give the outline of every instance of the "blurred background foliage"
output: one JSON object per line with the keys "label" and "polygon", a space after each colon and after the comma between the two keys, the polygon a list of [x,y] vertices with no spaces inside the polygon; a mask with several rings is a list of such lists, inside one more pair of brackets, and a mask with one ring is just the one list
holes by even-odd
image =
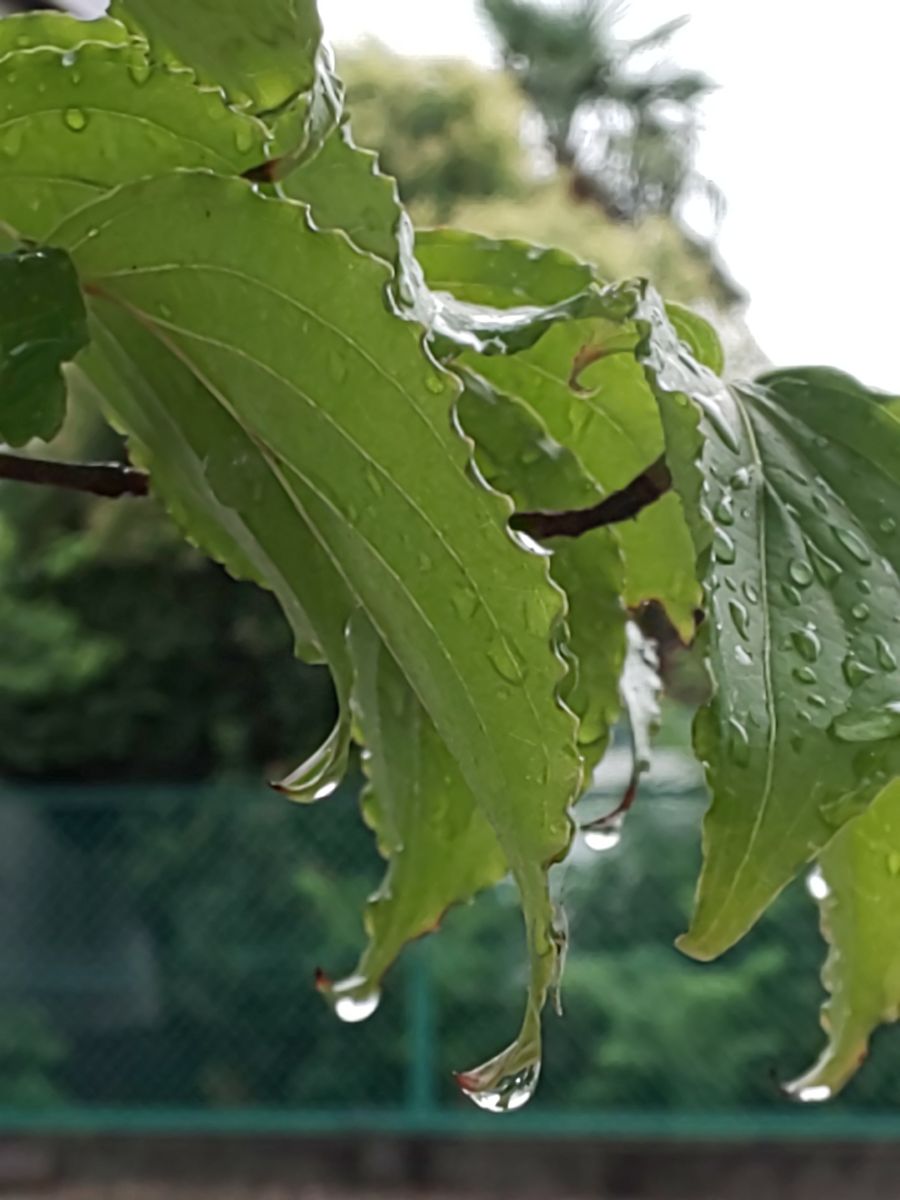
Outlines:
{"label": "blurred background foliage", "polygon": [[[106,501],[9,485],[0,490],[0,725],[5,865],[37,821],[47,846],[19,874],[41,878],[25,972],[8,944],[0,960],[0,1106],[43,1106],[64,1102],[296,1106],[398,1101],[408,1068],[406,964],[396,969],[390,996],[369,1026],[342,1027],[310,991],[313,968],[349,969],[362,939],[358,910],[381,871],[369,834],[356,816],[354,787],[303,814],[259,785],[312,749],[332,725],[333,697],[326,671],[294,662],[288,632],[269,595],[232,580],[188,546],[153,502]],[[708,82],[697,75],[632,71],[635,60],[669,39],[672,27],[636,47],[618,45],[605,18],[580,34],[529,18],[524,6],[487,0],[504,47],[505,72],[487,72],[465,62],[410,62],[373,43],[340,55],[357,141],[377,148],[419,224],[443,223],[560,246],[595,263],[609,279],[646,273],[665,294],[713,313],[738,364],[761,358],[741,321],[741,296],[709,246],[685,229],[678,206],[693,186],[693,123]],[[813,933],[816,911],[801,887],[793,888],[727,962],[705,969],[679,957],[670,944],[685,924],[699,852],[699,795],[666,798],[663,785],[635,813],[622,851],[568,867],[562,881],[574,949],[566,979],[567,1020],[549,1020],[546,1079],[538,1103],[566,1107],[705,1107],[778,1103],[777,1083],[808,1063],[820,1044],[815,1026],[822,947]],[[451,916],[429,956],[439,1007],[440,1078],[450,1098],[449,1073],[496,1049],[516,1023],[522,957],[515,904],[505,886]],[[55,452],[68,457],[120,458],[123,447],[82,397]],[[844,1103],[883,1105],[900,1103],[897,1039],[852,1086]],[[105,982],[60,975],[61,945],[93,961],[120,942]],[[688,714],[673,711],[668,741],[686,748]],[[613,103],[616,147],[596,108]],[[586,58],[578,75],[567,65],[571,54]]]}

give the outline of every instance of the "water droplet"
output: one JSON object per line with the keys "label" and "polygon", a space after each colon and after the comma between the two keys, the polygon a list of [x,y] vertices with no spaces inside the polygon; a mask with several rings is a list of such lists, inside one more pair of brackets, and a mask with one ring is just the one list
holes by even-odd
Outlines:
{"label": "water droplet", "polygon": [[88,121],[87,115],[82,109],[74,107],[67,108],[63,115],[65,125],[71,130],[77,132],[83,131],[87,127]]}
{"label": "water droplet", "polygon": [[75,51],[70,49],[61,56],[61,65],[66,68],[71,68],[77,62],[77,56]]}
{"label": "water droplet", "polygon": [[436,396],[441,396],[444,392],[444,384],[442,380],[439,376],[430,373],[426,378],[426,386],[429,392]]}
{"label": "water droplet", "polygon": [[795,1094],[795,1098],[803,1103],[821,1103],[830,1100],[832,1096],[832,1089],[826,1085],[811,1085],[800,1089]]}
{"label": "water droplet", "polygon": [[900,876],[900,852],[893,851],[889,853],[887,860],[888,872],[894,877]]}
{"label": "water droplet", "polygon": [[717,562],[727,565],[735,563],[736,551],[734,541],[726,531],[716,526],[714,533],[714,540],[713,545],[715,558]]}
{"label": "water droplet", "polygon": [[462,1075],[456,1077],[462,1092],[478,1107],[491,1113],[511,1112],[521,1108],[530,1101],[536,1089],[540,1073],[540,1062],[505,1076],[496,1083],[480,1089],[476,1084],[477,1072],[471,1076]]}
{"label": "water droplet", "polygon": [[833,532],[838,542],[862,565],[871,565],[871,555],[864,543],[854,531],[842,526],[833,526]]}
{"label": "water droplet", "polygon": [[896,520],[892,517],[888,516],[881,520],[879,527],[880,531],[886,534],[891,534],[895,532],[897,527]]}
{"label": "water droplet", "polygon": [[880,667],[886,671],[891,671],[897,669],[898,664],[896,656],[887,641],[883,637],[879,636],[875,638],[877,658]]}
{"label": "water droplet", "polygon": [[835,736],[841,741],[859,743],[883,740],[900,733],[900,700],[890,703],[882,708],[863,711],[849,710],[835,718],[832,727]]}
{"label": "water droplet", "polygon": [[851,614],[856,621],[863,622],[869,618],[870,614],[870,608],[864,603],[860,603],[853,606],[851,610]]}
{"label": "water droplet", "polygon": [[812,629],[807,628],[791,633],[791,640],[798,653],[808,662],[813,663],[817,661],[821,652],[821,641]]}
{"label": "water droplet", "polygon": [[752,474],[750,469],[746,467],[742,467],[733,474],[730,481],[730,486],[735,490],[743,490],[750,487],[752,480]]}
{"label": "water droplet", "polygon": [[610,818],[604,818],[583,827],[582,830],[587,848],[595,853],[606,853],[620,846],[624,821],[624,814],[619,814]]}
{"label": "water droplet", "polygon": [[757,604],[760,599],[760,595],[759,591],[755,585],[749,581],[742,584],[742,591],[745,597],[750,604]]}
{"label": "water droplet", "polygon": [[552,557],[553,552],[547,547],[542,544],[523,531],[507,526],[507,532],[512,541],[521,549],[525,550],[527,553],[545,558]]}
{"label": "water droplet", "polygon": [[808,892],[815,900],[820,901],[825,900],[830,894],[830,888],[818,866],[808,873],[805,881],[805,885]]}
{"label": "water droplet", "polygon": [[514,684],[521,684],[525,677],[525,670],[517,652],[507,640],[501,636],[494,643],[487,654],[495,670],[506,682]]}
{"label": "water droplet", "polygon": [[753,660],[752,655],[741,645],[739,644],[734,647],[734,656],[739,665],[746,666],[753,666]]}
{"label": "water droplet", "polygon": [[172,310],[166,303],[160,303],[158,306],[159,315],[164,319],[170,319],[172,316]]}
{"label": "water droplet", "polygon": [[147,82],[151,75],[151,67],[149,63],[145,61],[135,61],[129,67],[129,74],[133,82],[139,86],[141,86]]}
{"label": "water droplet", "polygon": [[9,157],[15,157],[20,152],[22,144],[24,131],[24,126],[21,122],[12,125],[4,135],[0,144],[4,153]]}
{"label": "water droplet", "polygon": [[728,721],[728,742],[729,752],[736,765],[745,766],[749,762],[750,754],[750,745],[747,730],[741,722],[732,717]]}
{"label": "water droplet", "polygon": [[815,573],[824,586],[831,588],[835,585],[842,573],[842,569],[838,563],[813,545],[809,543],[808,550]]}
{"label": "water droplet", "polygon": [[862,578],[856,581],[857,590],[864,595],[872,595],[872,586],[868,579]]}
{"label": "water droplet", "polygon": [[785,598],[791,605],[798,606],[802,604],[802,597],[800,593],[796,588],[789,584],[783,584],[781,589]]}
{"label": "water droplet", "polygon": [[477,610],[479,605],[478,597],[474,591],[468,588],[460,588],[453,592],[452,599],[453,606],[461,618],[467,619],[473,616]]}
{"label": "water droplet", "polygon": [[828,513],[829,509],[826,498],[819,494],[814,494],[812,497],[812,501],[815,508],[824,515]]}
{"label": "water droplet", "polygon": [[807,561],[799,559],[794,559],[789,563],[788,573],[792,581],[800,588],[806,588],[812,584],[814,577],[813,569]]}
{"label": "water droplet", "polygon": [[346,1023],[356,1024],[368,1020],[376,1011],[380,1002],[380,993],[376,992],[361,996],[344,995],[334,997],[333,1002],[334,1011],[340,1020]]}
{"label": "water droplet", "polygon": [[734,524],[734,518],[733,497],[728,494],[724,494],[721,498],[715,508],[714,513],[715,519],[723,525],[730,526]]}
{"label": "water droplet", "polygon": [[745,606],[740,602],[734,599],[729,601],[728,607],[731,618],[734,625],[741,637],[746,638],[749,636],[749,614]]}
{"label": "water droplet", "polygon": [[817,708],[824,709],[828,707],[827,702],[824,697],[818,694],[813,694],[808,697],[808,703]]}
{"label": "water droplet", "polygon": [[322,785],[313,792],[313,801],[320,801],[326,799],[335,793],[339,786],[339,781],[335,780],[330,780]]}
{"label": "water droplet", "polygon": [[854,688],[861,686],[864,682],[875,674],[874,670],[861,662],[852,654],[848,654],[843,661],[842,668],[844,676],[848,684]]}
{"label": "water droplet", "polygon": [[812,667],[805,666],[794,669],[793,675],[800,683],[813,684],[817,683],[817,676]]}

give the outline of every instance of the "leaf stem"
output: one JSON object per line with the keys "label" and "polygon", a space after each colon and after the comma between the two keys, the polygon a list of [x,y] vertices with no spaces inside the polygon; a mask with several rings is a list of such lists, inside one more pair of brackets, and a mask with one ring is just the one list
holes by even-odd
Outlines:
{"label": "leaf stem", "polygon": [[665,459],[661,457],[624,488],[610,495],[591,508],[557,512],[529,512],[517,514],[510,523],[516,528],[539,541],[557,537],[579,537],[594,529],[620,523],[637,517],[642,511],[671,490],[674,483]]}
{"label": "leaf stem", "polygon": [[0,452],[0,478],[28,484],[59,487],[111,498],[126,496],[143,497],[149,495],[149,476],[144,472],[123,464],[111,463],[72,463],[34,458]]}

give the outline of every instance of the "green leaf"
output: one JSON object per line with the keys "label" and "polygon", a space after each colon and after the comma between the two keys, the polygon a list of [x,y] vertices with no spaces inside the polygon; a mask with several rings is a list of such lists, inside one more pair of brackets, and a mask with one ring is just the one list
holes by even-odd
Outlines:
{"label": "green leaf", "polygon": [[14,253],[0,255],[0,440],[19,447],[33,438],[51,439],[58,432],[65,414],[66,389],[61,370],[63,364],[70,361],[87,342],[87,318],[77,277],[67,254],[51,249],[24,249]]}
{"label": "green leaf", "polygon": [[241,0],[114,0],[110,13],[148,38],[155,58],[171,65],[192,67],[201,83],[222,88],[232,102],[249,105],[256,114],[279,110],[313,86],[322,31],[315,0],[257,0],[251,5]]}
{"label": "green leaf", "polygon": [[679,945],[702,960],[714,957],[738,940],[780,891],[850,817],[862,812],[900,767],[900,627],[896,621],[900,549],[896,515],[900,510],[900,430],[875,395],[845,375],[823,369],[771,373],[754,386],[727,389],[673,347],[673,335],[659,305],[650,300],[644,308],[667,427],[669,461],[687,510],[700,513],[693,529],[707,577],[709,657],[718,692],[696,722],[695,746],[705,766],[713,799],[704,830],[705,861],[693,924]]}
{"label": "green leaf", "polygon": [[880,1024],[896,1021],[900,1015],[900,782],[895,781],[878,796],[867,812],[842,829],[822,855],[820,875],[822,930],[831,947],[822,978],[830,995],[822,1014],[822,1023],[828,1037],[828,1046],[811,1070],[788,1086],[788,1093],[804,1101],[829,1099],[847,1083],[866,1058],[870,1035]]}
{"label": "green leaf", "polygon": [[323,230],[342,230],[358,248],[393,263],[398,253],[397,230],[401,221],[406,219],[401,210],[395,182],[378,171],[377,155],[354,146],[346,127],[339,127],[332,132],[315,158],[292,172],[278,187],[282,195],[309,204],[314,224]]}
{"label": "green leaf", "polygon": [[75,50],[88,43],[111,45],[128,45],[132,39],[124,25],[114,19],[103,17],[87,22],[60,12],[36,12],[18,13],[0,18],[0,64],[10,54],[20,55],[22,51],[45,47],[63,51]]}
{"label": "green leaf", "polygon": [[369,943],[351,977],[326,988],[339,1014],[354,1018],[369,1011],[385,974],[407,942],[436,930],[446,910],[502,879],[508,868],[495,836],[459,768],[403,675],[366,618],[357,613],[351,624],[351,643],[356,672],[354,699],[355,720],[367,747],[365,766],[370,782],[363,795],[363,809],[367,822],[377,835],[381,853],[390,863],[385,879],[367,906],[366,923]]}
{"label": "green leaf", "polygon": [[[224,173],[242,173],[263,158],[267,132],[261,121],[227,108],[218,93],[197,89],[188,76],[151,66],[140,46],[87,44],[76,50],[62,48],[76,39],[72,28],[91,29],[83,23],[63,16],[47,25],[62,39],[58,47],[9,54],[0,72],[0,217],[24,236],[43,241],[65,216],[116,185],[182,167],[201,167]],[[14,29],[25,19],[12,17],[0,21],[0,29],[8,42]]]}
{"label": "green leaf", "polygon": [[[356,251],[345,238],[313,231],[299,205],[263,197],[245,184],[202,173],[184,173],[123,188],[70,218],[57,237],[73,253],[99,325],[114,311],[179,361],[208,394],[208,406],[228,418],[259,449],[291,506],[299,513],[376,629],[432,721],[492,827],[522,895],[531,958],[530,995],[523,1035],[510,1056],[534,1050],[540,1009],[555,973],[558,952],[547,885],[547,867],[565,854],[573,830],[568,810],[581,785],[573,719],[556,701],[564,669],[551,644],[563,600],[550,582],[545,558],[522,551],[507,534],[508,503],[467,478],[468,450],[449,422],[457,387],[422,354],[420,331],[385,307],[389,267]],[[168,409],[173,481],[159,488],[189,489],[192,470],[213,454],[223,461],[217,477],[228,479],[228,463],[242,469],[218,431],[181,405]],[[527,594],[544,600],[547,620],[524,625],[520,605]],[[296,531],[292,523],[276,530],[286,545]],[[188,454],[184,468],[177,467],[177,454]]]}

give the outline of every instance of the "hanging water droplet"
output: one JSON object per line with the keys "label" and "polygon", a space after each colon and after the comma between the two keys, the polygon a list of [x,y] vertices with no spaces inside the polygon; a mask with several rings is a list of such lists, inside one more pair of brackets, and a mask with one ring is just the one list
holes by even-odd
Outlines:
{"label": "hanging water droplet", "polygon": [[492,1113],[511,1112],[521,1108],[531,1100],[538,1084],[540,1073],[540,1062],[525,1067],[502,1078],[496,1083],[480,1089],[474,1082],[478,1076],[458,1075],[457,1081],[462,1091],[477,1107]]}
{"label": "hanging water droplet", "polygon": [[795,631],[791,635],[791,640],[795,649],[808,662],[813,663],[817,661],[821,652],[821,643],[816,633],[812,629],[807,628]]}
{"label": "hanging water droplet", "polygon": [[871,556],[864,543],[854,531],[842,526],[833,526],[834,535],[838,542],[862,565],[871,565]]}
{"label": "hanging water droplet", "polygon": [[747,581],[742,584],[742,591],[745,597],[750,604],[757,604],[760,599],[760,594],[758,588],[751,582]]}
{"label": "hanging water droplet", "polygon": [[892,671],[897,669],[898,663],[896,656],[885,638],[879,636],[875,638],[877,658],[880,667],[886,671]]}
{"label": "hanging water droplet", "polygon": [[339,786],[339,780],[330,780],[319,787],[313,792],[312,799],[316,802],[326,799],[335,793]]}
{"label": "hanging water droplet", "polygon": [[812,584],[814,577],[813,569],[807,561],[799,559],[794,559],[789,563],[788,573],[792,581],[800,588],[806,588]]}
{"label": "hanging water droplet", "polygon": [[821,901],[827,899],[830,894],[830,888],[819,867],[817,865],[806,877],[805,884],[807,891],[814,900]]}
{"label": "hanging water droplet", "polygon": [[547,547],[542,544],[523,531],[507,526],[507,532],[509,536],[517,546],[530,554],[536,555],[545,558],[552,557],[553,552]]}
{"label": "hanging water droplet", "polygon": [[599,820],[582,828],[585,844],[592,852],[600,854],[606,853],[620,846],[624,822],[624,814],[618,814],[611,818]]}
{"label": "hanging water droplet", "polygon": [[88,125],[88,116],[81,108],[71,107],[65,110],[63,116],[65,125],[72,131],[79,132],[83,131]]}
{"label": "hanging water droplet", "polygon": [[824,1084],[822,1085],[812,1085],[802,1088],[794,1094],[794,1098],[803,1103],[821,1103],[830,1100],[832,1096],[832,1092],[831,1088]]}
{"label": "hanging water droplet", "polygon": [[852,607],[851,614],[854,619],[859,622],[863,622],[869,618],[870,614],[870,608],[864,603],[858,603]]}
{"label": "hanging water droplet", "polygon": [[716,527],[714,531],[713,549],[715,558],[717,562],[727,565],[734,564],[736,557],[736,551],[734,542],[730,535],[720,527]]}
{"label": "hanging water droplet", "polygon": [[739,601],[733,599],[729,601],[728,607],[732,622],[741,637],[746,638],[749,636],[749,614],[745,606]]}
{"label": "hanging water droplet", "polygon": [[733,497],[729,494],[724,494],[720,499],[714,510],[715,519],[723,525],[730,526],[734,524],[734,518]]}
{"label": "hanging water droplet", "polygon": [[800,683],[813,684],[817,683],[817,676],[812,667],[805,666],[794,669],[793,675]]}
{"label": "hanging water droplet", "polygon": [[488,656],[496,672],[507,682],[513,684],[521,684],[525,677],[525,671],[517,652],[507,640],[500,635],[489,650]]}
{"label": "hanging water droplet", "polygon": [[376,991],[366,996],[335,996],[333,1003],[334,1011],[342,1022],[354,1024],[368,1020],[376,1011],[380,1002],[380,993]]}
{"label": "hanging water droplet", "polygon": [[852,654],[848,654],[843,661],[842,670],[847,683],[853,688],[861,686],[864,682],[875,674],[874,670],[863,663]]}

